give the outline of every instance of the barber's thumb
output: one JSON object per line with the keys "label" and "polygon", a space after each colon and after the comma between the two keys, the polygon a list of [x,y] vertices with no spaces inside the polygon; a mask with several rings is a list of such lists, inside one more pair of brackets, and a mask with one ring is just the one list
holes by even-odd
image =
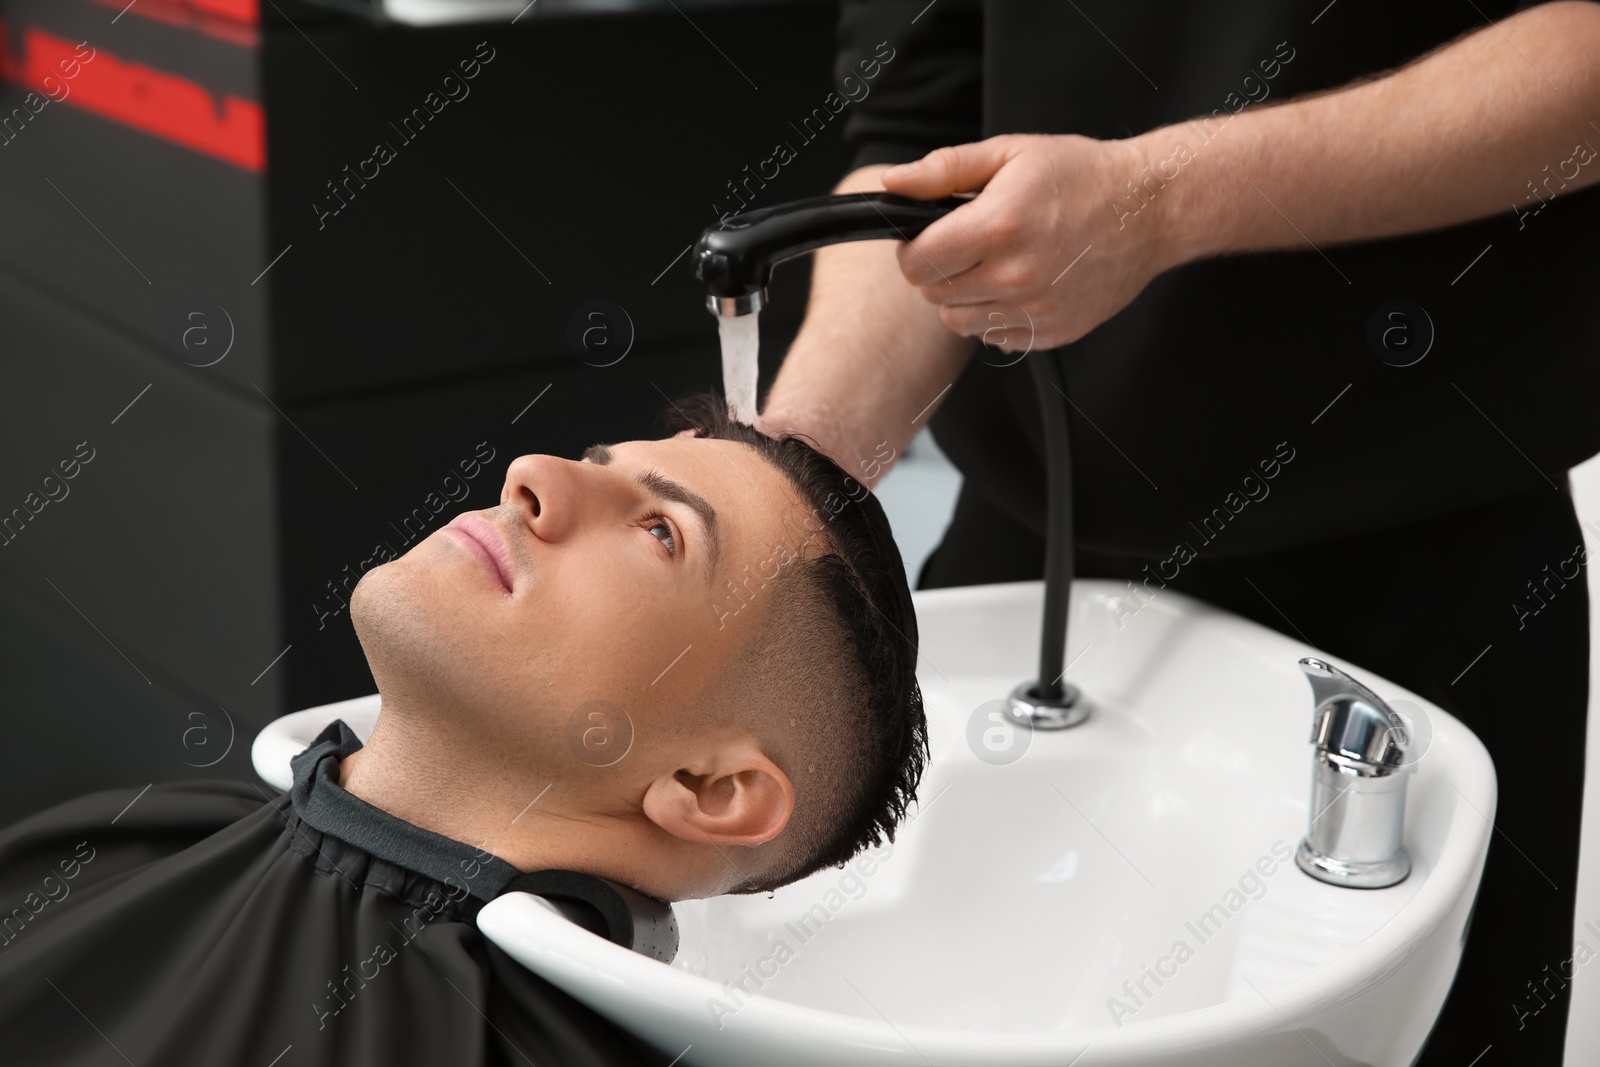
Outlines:
{"label": "barber's thumb", "polygon": [[937,149],[918,161],[893,166],[882,172],[881,178],[886,189],[891,192],[921,199],[937,199],[957,193],[979,190],[990,180],[1008,158],[1005,144],[996,138],[987,141]]}

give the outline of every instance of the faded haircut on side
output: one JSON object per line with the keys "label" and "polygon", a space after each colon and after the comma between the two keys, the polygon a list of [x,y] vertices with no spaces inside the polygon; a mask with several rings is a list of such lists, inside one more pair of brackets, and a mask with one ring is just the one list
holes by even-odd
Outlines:
{"label": "faded haircut on side", "polygon": [[728,590],[725,625],[737,625],[743,595],[772,597],[745,654],[720,672],[715,685],[773,748],[769,754],[795,785],[795,809],[782,833],[738,863],[745,876],[729,893],[763,893],[827,867],[842,865],[863,849],[891,840],[915,795],[928,753],[922,695],[915,675],[918,630],[904,565],[881,503],[868,489],[799,434],[770,436],[733,418],[720,394],[700,393],[676,401],[665,414],[668,432],[695,429],[696,436],[741,442],[754,448],[783,475],[805,508],[799,524],[785,523],[801,535],[786,563],[749,570],[756,577]]}

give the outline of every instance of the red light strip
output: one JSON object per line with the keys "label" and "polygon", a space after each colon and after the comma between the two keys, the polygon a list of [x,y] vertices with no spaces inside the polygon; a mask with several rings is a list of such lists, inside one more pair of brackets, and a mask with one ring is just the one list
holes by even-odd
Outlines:
{"label": "red light strip", "polygon": [[197,32],[244,47],[255,48],[259,43],[259,11],[256,0],[140,0],[130,8],[124,0],[92,0],[97,4],[123,13],[130,14]]}
{"label": "red light strip", "polygon": [[[0,79],[25,86],[47,96],[45,77],[68,89],[64,102],[255,172],[265,170],[265,116],[259,104],[230,95],[221,96],[220,109],[212,92],[195,82],[136,63],[123,61],[101,49],[86,61],[77,58],[76,45],[31,26],[24,33],[22,59],[12,60],[4,22],[0,19]],[[78,74],[70,80],[64,77],[58,61],[77,62]]]}

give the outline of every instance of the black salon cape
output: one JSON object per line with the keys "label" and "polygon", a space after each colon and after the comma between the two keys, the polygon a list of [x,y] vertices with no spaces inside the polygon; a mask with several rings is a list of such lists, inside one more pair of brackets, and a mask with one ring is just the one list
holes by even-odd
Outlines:
{"label": "black salon cape", "polygon": [[[1132,304],[1079,341],[1056,351],[1070,398],[1074,535],[1083,548],[1162,560],[1182,542],[1210,558],[1270,551],[1422,521],[1527,491],[1566,484],[1566,470],[1600,452],[1600,316],[1595,313],[1596,251],[1600,233],[1600,186],[1544,200],[1578,169],[1575,145],[1600,150],[1600,131],[1575,118],[1563,149],[1528,166],[1528,187],[1480,221],[1377,241],[1227,257],[1185,265],[1154,280]],[[1185,140],[1195,158],[1159,173],[1124,175],[1146,194],[1096,187],[1080,192],[1130,235],[1157,222],[1158,208],[1219,149],[1200,138],[1228,139],[1234,114],[1384,72],[1531,4],[1531,0],[1395,3],[1383,0],[1231,0],[1227,2],[994,0],[844,0],[833,80],[852,100],[838,108],[854,166],[911,161],[936,148],[1017,132],[1121,139],[1198,116],[1210,117],[1209,132],[1186,125],[1166,140]],[[992,353],[972,361],[930,420],[934,439],[965,476],[963,491],[1041,538],[1044,530],[1044,452],[1038,391],[1026,358]],[[1414,366],[1392,366],[1378,352],[1421,354],[1426,324],[1388,316],[1394,300],[1421,308],[1432,322],[1433,346]],[[1099,269],[1095,246],[1058,281],[1062,290]],[[1025,579],[997,562],[987,580]],[[1081,249],[1068,247],[1053,270],[1065,269]],[[1486,130],[1505,118],[1485,113],[1477,122]],[[1270,174],[1254,180],[1271,197]],[[1239,197],[1260,195],[1240,182]]]}
{"label": "black salon cape", "polygon": [[287,796],[235,782],[195,782],[101,791],[59,805],[0,831],[0,1062],[10,1067],[100,1067],[113,1064],[284,1067],[665,1064],[670,1058],[650,1049],[514,961],[480,934],[472,916],[519,872],[504,861],[391,816],[338,787],[338,758],[362,746],[346,724],[336,720],[294,761],[295,783]]}

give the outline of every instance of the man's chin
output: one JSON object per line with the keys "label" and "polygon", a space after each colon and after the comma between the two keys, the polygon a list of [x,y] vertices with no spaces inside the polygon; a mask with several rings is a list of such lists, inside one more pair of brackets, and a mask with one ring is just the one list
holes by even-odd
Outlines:
{"label": "man's chin", "polygon": [[451,608],[467,609],[445,581],[429,569],[414,565],[410,554],[366,572],[350,596],[350,618],[376,678],[381,666],[424,668],[449,652],[449,645],[469,638],[474,625]]}

